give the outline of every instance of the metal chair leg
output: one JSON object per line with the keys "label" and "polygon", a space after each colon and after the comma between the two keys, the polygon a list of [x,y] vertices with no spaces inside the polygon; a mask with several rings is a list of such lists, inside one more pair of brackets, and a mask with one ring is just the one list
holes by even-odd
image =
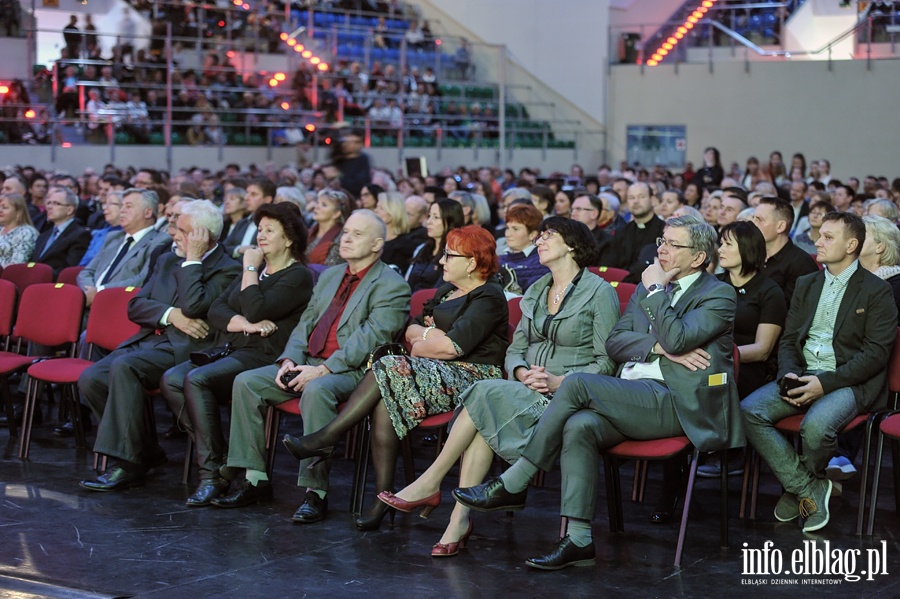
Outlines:
{"label": "metal chair leg", "polygon": [[694,448],[693,458],[689,472],[689,476],[685,498],[679,534],[676,549],[675,560],[674,564],[676,568],[680,568],[687,525],[689,512],[699,459],[699,451]]}

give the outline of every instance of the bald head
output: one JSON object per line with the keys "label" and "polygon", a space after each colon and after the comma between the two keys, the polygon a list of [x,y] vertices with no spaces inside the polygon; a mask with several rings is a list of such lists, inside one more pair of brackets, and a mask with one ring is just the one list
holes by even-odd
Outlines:
{"label": "bald head", "polygon": [[422,226],[427,216],[429,206],[426,200],[420,196],[416,195],[410,195],[405,201],[405,208],[411,229]]}
{"label": "bald head", "polygon": [[5,180],[0,188],[0,195],[10,195],[15,194],[24,196],[26,191],[24,184],[18,177],[10,177]]}
{"label": "bald head", "polygon": [[366,209],[361,209],[353,212],[344,225],[340,241],[340,256],[346,261],[351,272],[355,273],[371,265],[380,257],[387,233],[385,224],[373,211]]}

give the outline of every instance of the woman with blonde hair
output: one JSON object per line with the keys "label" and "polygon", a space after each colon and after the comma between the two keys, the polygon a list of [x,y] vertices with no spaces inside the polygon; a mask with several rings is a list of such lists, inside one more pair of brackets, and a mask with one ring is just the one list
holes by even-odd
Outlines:
{"label": "woman with blonde hair", "polygon": [[23,196],[18,194],[11,194],[0,197],[0,251],[0,266],[5,267],[9,265],[27,262],[33,252],[38,233],[34,227]]}
{"label": "woman with blonde hair", "polygon": [[408,268],[413,255],[421,240],[409,235],[409,223],[406,211],[404,199],[401,193],[396,191],[379,193],[374,210],[375,214],[385,223],[387,232],[381,259],[387,264],[396,267],[400,273],[405,273]]}

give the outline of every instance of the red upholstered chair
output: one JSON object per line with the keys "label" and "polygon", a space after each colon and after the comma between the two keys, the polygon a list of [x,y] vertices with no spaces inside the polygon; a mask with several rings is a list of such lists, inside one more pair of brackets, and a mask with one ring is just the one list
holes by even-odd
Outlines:
{"label": "red upholstered chair", "polygon": [[879,423],[879,435],[876,453],[874,481],[866,535],[872,535],[873,531],[880,479],[881,462],[883,455],[883,447],[885,436],[891,441],[894,485],[895,509],[895,515],[900,514],[900,451],[898,451],[898,442],[900,442],[900,412],[893,411]]}
{"label": "red upholstered chair", "polygon": [[[877,412],[857,414],[840,432],[845,433],[865,424],[865,433],[863,466],[860,483],[860,500],[857,512],[857,535],[862,535],[868,487],[867,489],[872,434],[875,424],[883,413]],[[753,520],[756,516],[760,462],[760,456],[755,452],[749,453],[745,462],[744,488],[748,487],[748,473],[750,489],[749,519]],[[900,348],[897,343],[900,339],[900,329],[899,327],[888,366],[888,384],[892,394],[895,408],[897,404],[897,394],[900,390]],[[782,419],[775,424],[775,428],[786,435],[790,435],[797,439],[798,451],[801,446],[800,435],[800,427],[805,414],[799,414]],[[743,496],[740,516],[744,518],[744,501]],[[880,456],[876,461],[876,468],[880,468]],[[749,463],[753,466],[748,469],[745,465]]]}
{"label": "red upholstered chair", "polygon": [[53,283],[53,272],[51,267],[46,264],[35,262],[8,265],[0,274],[0,278],[10,281],[15,284],[21,295],[25,288],[31,285],[41,283]]}
{"label": "red upholstered chair", "polygon": [[[621,486],[618,466],[624,460],[636,460],[635,479],[646,480],[646,466],[640,463],[650,460],[666,460],[691,451],[692,456],[679,534],[676,547],[675,566],[680,567],[690,507],[699,459],[699,452],[685,435],[654,440],[626,440],[603,452],[610,526],[611,531],[618,532],[624,531],[623,513],[621,497]],[[721,516],[720,539],[722,547],[728,547],[727,470],[727,452],[721,451]],[[739,353],[736,345],[733,349],[734,371],[734,380],[737,380],[739,368]],[[643,496],[643,482],[640,482],[640,490],[633,491],[633,497]]]}
{"label": "red upholstered chair", "polygon": [[624,315],[629,302],[637,287],[636,284],[614,281],[609,284],[615,288],[620,304],[620,315]]}
{"label": "red upholstered chair", "polygon": [[13,330],[13,326],[18,300],[18,291],[16,287],[12,282],[0,279],[0,336],[3,340],[3,350],[8,352]]}
{"label": "red upholstered chair", "polygon": [[424,308],[424,304],[435,296],[437,289],[432,287],[431,289],[426,289],[420,290],[412,294],[410,302],[410,318],[413,319],[421,315]]}
{"label": "red upholstered chair", "polygon": [[[94,345],[111,352],[122,342],[139,331],[140,327],[128,319],[127,312],[128,303],[140,289],[135,287],[111,287],[98,292],[94,299],[88,319],[85,341],[92,353]],[[68,401],[75,430],[76,447],[85,448],[84,430],[78,399],[77,384],[79,376],[94,363],[93,361],[72,357],[37,362],[28,368],[28,374],[37,389],[37,382],[56,383],[62,387],[63,401]],[[23,459],[28,457],[30,442],[30,427],[24,433],[20,441],[19,457]]]}
{"label": "red upholstered chair", "polygon": [[[19,339],[17,350],[21,350],[22,341],[50,347],[69,345],[73,355],[79,337],[84,306],[84,294],[75,286],[51,283],[31,285],[23,292],[13,333]],[[8,388],[8,375],[25,369],[42,356],[32,356],[22,355],[17,352],[0,352],[0,371],[11,437],[17,435]],[[20,445],[26,442],[31,428],[36,400],[36,382],[29,381],[23,417],[23,428],[25,432],[20,440]]]}
{"label": "red upholstered chair", "polygon": [[587,269],[609,282],[614,282],[623,281],[629,273],[627,270],[619,268],[603,266],[592,266]]}
{"label": "red upholstered chair", "polygon": [[77,285],[77,275],[85,268],[82,266],[71,266],[63,269],[56,278],[57,282],[66,284]]}

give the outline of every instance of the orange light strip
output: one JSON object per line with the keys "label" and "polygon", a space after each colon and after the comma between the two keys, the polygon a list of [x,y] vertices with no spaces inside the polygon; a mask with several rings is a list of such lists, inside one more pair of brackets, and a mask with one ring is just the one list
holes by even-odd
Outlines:
{"label": "orange light strip", "polygon": [[650,54],[650,58],[645,62],[646,66],[653,67],[657,66],[666,56],[674,51],[676,46],[687,34],[706,14],[713,6],[717,0],[703,0],[675,31],[671,36],[666,39]]}

